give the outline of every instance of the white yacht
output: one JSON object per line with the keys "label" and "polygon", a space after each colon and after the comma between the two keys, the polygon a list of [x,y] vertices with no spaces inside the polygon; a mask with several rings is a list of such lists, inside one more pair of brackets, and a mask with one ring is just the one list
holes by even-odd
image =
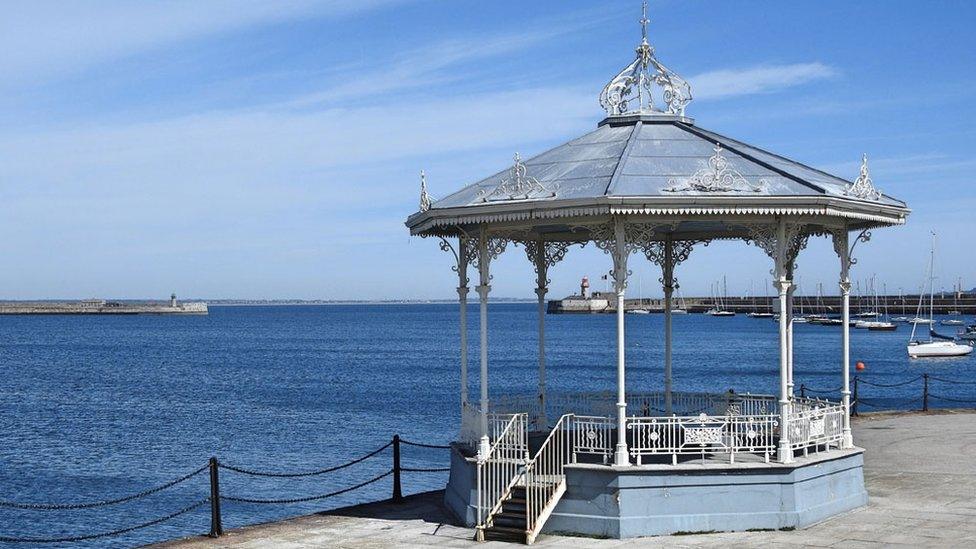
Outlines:
{"label": "white yacht", "polygon": [[926,323],[929,327],[927,340],[916,339],[916,330],[921,322],[917,322],[921,314],[923,296],[920,296],[918,310],[907,349],[908,354],[910,358],[934,357],[953,357],[969,355],[973,350],[972,345],[959,343],[953,338],[938,334],[932,329],[934,304],[934,266],[935,234],[933,233],[928,272],[929,294],[929,315]]}

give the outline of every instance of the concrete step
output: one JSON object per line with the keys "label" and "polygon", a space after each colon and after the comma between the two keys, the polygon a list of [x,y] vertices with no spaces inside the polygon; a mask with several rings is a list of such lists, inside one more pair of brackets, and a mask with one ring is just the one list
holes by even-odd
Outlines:
{"label": "concrete step", "polygon": [[494,525],[485,531],[485,536],[486,540],[516,542],[521,543],[525,543],[526,539],[526,533],[525,528],[502,526],[498,525]]}
{"label": "concrete step", "polygon": [[494,525],[506,527],[513,527],[521,528],[524,533],[526,525],[526,518],[524,513],[513,513],[504,512],[497,514],[493,517],[492,521]]}

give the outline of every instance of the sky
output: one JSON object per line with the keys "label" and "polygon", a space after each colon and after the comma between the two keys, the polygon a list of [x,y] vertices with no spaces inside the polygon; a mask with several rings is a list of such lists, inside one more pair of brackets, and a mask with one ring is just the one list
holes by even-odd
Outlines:
{"label": "sky", "polygon": [[[593,130],[604,115],[597,98],[604,84],[631,60],[639,37],[640,1],[459,1],[338,0],[106,2],[5,2],[0,27],[0,161],[0,299],[107,298],[165,298],[171,292],[199,298],[434,299],[455,297],[452,260],[433,240],[410,237],[403,223],[417,208],[421,168],[435,199],[509,166],[515,150],[527,158]],[[649,3],[649,36],[660,60],[691,83],[695,99],[686,110],[698,125],[850,179],[856,178],[861,154],[867,152],[875,185],[914,210],[906,226],[876,230],[870,243],[859,245],[853,278],[864,287],[873,275],[878,290],[914,292],[924,280],[931,231],[937,232],[937,286],[976,286],[975,222],[976,50],[971,43],[976,4],[965,2],[715,2],[662,0]],[[729,293],[764,292],[772,263],[760,250],[741,242],[720,242],[697,250],[676,271],[684,296],[706,294],[725,276]],[[550,271],[552,297],[571,294],[584,274],[598,282],[612,262],[593,246],[574,250]],[[814,239],[798,259],[800,292],[836,293],[838,262],[828,241]],[[493,264],[493,296],[532,297],[535,278],[522,250],[511,249]],[[660,296],[659,269],[634,255],[630,295]]]}

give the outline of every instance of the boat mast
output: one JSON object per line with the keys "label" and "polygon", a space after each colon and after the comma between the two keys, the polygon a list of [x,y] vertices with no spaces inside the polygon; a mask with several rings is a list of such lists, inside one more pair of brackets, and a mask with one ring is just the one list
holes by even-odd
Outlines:
{"label": "boat mast", "polygon": [[934,272],[934,262],[935,240],[936,236],[934,232],[932,232],[932,244],[930,254],[929,279],[930,291],[929,307],[930,311],[929,319],[934,322],[934,279],[935,281]]}

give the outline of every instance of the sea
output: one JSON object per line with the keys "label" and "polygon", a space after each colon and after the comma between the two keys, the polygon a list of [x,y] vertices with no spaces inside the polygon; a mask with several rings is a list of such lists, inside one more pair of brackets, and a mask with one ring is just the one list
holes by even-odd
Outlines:
{"label": "sea", "polygon": [[[248,470],[285,473],[321,470],[353,460],[387,444],[396,433],[408,441],[439,445],[453,441],[459,429],[459,310],[452,304],[269,306],[213,306],[207,316],[0,316],[0,539],[62,538],[110,532],[153,521],[200,502],[210,494],[210,479],[205,471],[173,487],[131,501],[95,508],[49,510],[4,508],[3,502],[65,504],[116,499],[161,485],[203,467],[214,456],[221,463]],[[674,317],[674,389],[680,391],[776,393],[778,385],[778,327],[773,320],[692,314]],[[896,332],[851,331],[851,365],[861,361],[860,411],[921,408],[924,372],[930,375],[930,408],[976,405],[976,358],[908,360],[905,348],[911,326],[902,324]],[[616,385],[615,317],[600,315],[547,315],[548,392],[613,391]],[[534,393],[537,382],[537,315],[533,303],[492,303],[489,312],[489,384],[491,395]],[[390,449],[360,463],[328,474],[304,477],[254,477],[222,468],[219,479],[222,495],[247,499],[294,500],[341,491],[390,470]],[[841,379],[840,328],[798,323],[795,327],[795,380],[811,393],[837,398]],[[391,497],[391,481],[388,477],[359,489],[332,497],[294,503],[266,504],[223,501],[222,514],[225,529]],[[632,391],[661,390],[663,377],[663,315],[626,315],[627,388]],[[206,534],[210,527],[209,503],[147,528],[75,544],[81,547],[128,547],[180,537]],[[403,445],[403,467],[438,468],[448,465],[447,450]],[[443,488],[447,473],[403,473],[404,494]],[[476,400],[479,384],[477,307],[470,309],[470,395]],[[31,543],[0,542],[0,547],[25,547]]]}

